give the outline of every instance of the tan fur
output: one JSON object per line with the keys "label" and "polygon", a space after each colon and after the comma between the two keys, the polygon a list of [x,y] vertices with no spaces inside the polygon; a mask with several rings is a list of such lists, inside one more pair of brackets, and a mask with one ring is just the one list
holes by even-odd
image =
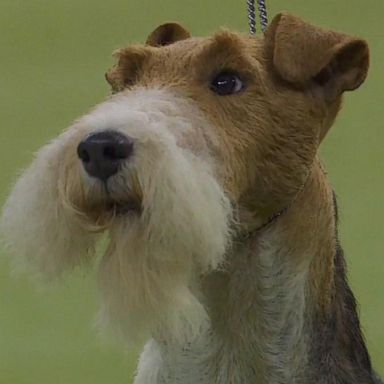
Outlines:
{"label": "tan fur", "polygon": [[[360,39],[313,26],[291,15],[281,14],[274,19],[262,39],[222,29],[208,38],[196,38],[176,23],[163,24],[150,34],[145,45],[133,45],[116,51],[117,64],[105,75],[115,95],[97,107],[41,152],[16,187],[4,209],[3,226],[11,246],[41,269],[73,267],[96,242],[98,232],[109,231],[109,247],[100,266],[100,281],[103,301],[99,323],[110,324],[129,340],[139,333],[152,336],[141,357],[136,384],[182,383],[220,384],[351,383],[373,383],[367,355],[361,337],[353,299],[346,284],[336,231],[335,207],[332,190],[318,158],[318,148],[340,109],[342,92],[357,88],[366,78],[369,60],[367,43]],[[98,181],[87,176],[75,154],[77,144],[89,134],[107,129],[116,130],[134,141],[134,156],[107,183],[107,194]],[[210,89],[213,78],[224,70],[235,71],[245,84],[245,89],[234,95],[219,96]],[[55,263],[54,246],[64,248],[63,239],[76,240],[66,263],[64,251]],[[34,255],[28,254],[29,238],[44,230],[44,236],[32,240]],[[135,208],[131,213],[121,214],[118,208],[128,203]],[[43,182],[48,181],[49,191],[34,182],[35,177]],[[353,358],[348,355],[351,344],[356,352]],[[23,223],[25,213],[36,215]],[[329,338],[333,331],[337,336],[334,342]],[[30,194],[24,205],[23,194]],[[28,239],[17,243],[24,235]]]}
{"label": "tan fur", "polygon": [[190,36],[189,32],[183,27],[177,23],[166,23],[156,28],[148,37],[146,43],[148,45],[157,47],[162,46],[168,45],[176,42],[182,40],[189,38]]}

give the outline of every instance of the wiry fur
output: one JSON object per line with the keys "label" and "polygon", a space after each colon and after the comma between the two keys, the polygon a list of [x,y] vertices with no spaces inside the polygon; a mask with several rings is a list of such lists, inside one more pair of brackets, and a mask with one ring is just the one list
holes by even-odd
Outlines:
{"label": "wiry fur", "polygon": [[63,161],[64,155],[63,141],[69,136],[64,134],[61,138],[55,140],[40,150],[33,163],[21,176],[14,187],[11,195],[3,209],[1,228],[8,245],[19,257],[18,262],[14,264],[16,268],[25,269],[26,265],[37,267],[33,270],[50,278],[55,276],[65,269],[70,269],[77,265],[86,263],[94,254],[95,235],[90,224],[83,225],[77,214],[76,210],[66,198],[66,186],[62,181],[68,177],[67,163]]}
{"label": "wiry fur", "polygon": [[[119,99],[120,110],[103,109],[107,115],[100,115],[111,125],[117,128],[116,120],[120,117],[124,125],[122,131],[136,140],[137,155],[132,166],[141,187],[141,216],[116,217],[110,228],[110,246],[101,266],[101,284],[104,298],[103,311],[124,329],[135,334],[142,328],[156,332],[168,332],[170,337],[180,339],[187,325],[189,336],[197,331],[205,311],[189,290],[188,284],[193,284],[192,278],[216,268],[221,261],[228,245],[230,217],[230,204],[214,177],[208,154],[204,150],[197,154],[177,144],[177,136],[182,134],[185,140],[191,132],[191,122],[203,129],[207,124],[195,114],[186,119],[182,114],[183,108],[174,109],[178,103],[177,98],[162,92],[154,93],[151,106],[151,93],[142,90],[141,93],[130,95],[127,100]],[[138,127],[130,118],[134,106],[128,112],[125,107],[132,99],[141,98],[153,115],[153,122],[147,113],[145,131],[142,126],[143,120],[138,120]],[[191,115],[192,110],[190,106],[184,113]],[[99,121],[97,111],[92,117]],[[121,184],[126,185],[125,179]]]}
{"label": "wiry fur", "polygon": [[[40,270],[51,275],[90,261],[100,232],[108,231],[109,246],[100,264],[100,282],[102,301],[99,319],[101,326],[110,325],[126,340],[144,337],[150,338],[141,356],[135,384],[238,384],[377,383],[362,336],[354,298],[345,277],[344,261],[336,234],[337,223],[333,193],[317,155],[318,148],[337,115],[343,91],[356,89],[365,79],[369,64],[368,46],[363,40],[312,26],[290,15],[277,15],[262,39],[224,31],[207,38],[192,38],[184,28],[174,23],[162,25],[149,36],[146,45],[136,45],[116,51],[117,65],[106,76],[115,95],[97,107],[40,151],[32,164],[18,181],[3,211],[2,228],[13,250]],[[107,130],[116,131],[133,141],[133,155],[105,184],[88,176],[76,154],[77,145],[90,134]],[[223,70],[237,73],[246,86],[240,93],[220,97],[210,89],[211,80]]]}
{"label": "wiry fur", "polygon": [[[60,137],[40,151],[30,168],[22,175],[4,209],[3,224],[8,241],[17,253],[43,272],[59,272],[62,267],[72,267],[90,257],[94,246],[95,233],[109,227],[110,245],[100,265],[100,280],[104,299],[99,321],[105,325],[111,317],[117,329],[129,337],[156,329],[178,339],[195,333],[206,316],[205,311],[189,288],[193,277],[216,268],[223,258],[229,237],[231,214],[229,201],[215,180],[208,152],[203,145],[199,151],[183,147],[182,139],[192,142],[202,140],[192,126],[199,126],[203,137],[207,122],[187,102],[168,92],[139,90],[122,98],[112,98],[78,122]],[[91,132],[112,127],[135,139],[136,156],[130,164],[108,183],[108,196],[92,179],[82,186],[80,177],[87,177],[79,162],[65,161],[65,152],[72,157],[75,152],[71,145]],[[114,215],[113,209],[107,216],[102,210],[109,207],[109,200],[123,202],[126,195],[131,200],[140,200],[141,214]],[[20,194],[29,190],[27,199],[21,200]]]}

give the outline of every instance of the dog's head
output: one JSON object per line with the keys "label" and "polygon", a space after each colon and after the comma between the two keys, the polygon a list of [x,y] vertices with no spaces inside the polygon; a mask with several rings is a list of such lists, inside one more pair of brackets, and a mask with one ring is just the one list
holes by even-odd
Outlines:
{"label": "dog's head", "polygon": [[219,266],[230,244],[234,231],[251,230],[260,226],[272,215],[285,207],[303,186],[314,162],[319,144],[332,124],[339,109],[343,92],[357,88],[365,79],[368,67],[368,47],[363,40],[315,27],[287,14],[275,17],[262,39],[223,30],[208,38],[194,38],[180,25],[173,23],[162,25],[150,34],[145,45],[133,45],[116,52],[117,64],[106,75],[114,94],[82,118],[56,139],[40,150],[31,166],[18,181],[4,209],[3,228],[9,243],[15,250],[50,274],[72,267],[92,258],[99,233],[105,230],[109,232],[109,247],[101,262],[100,271],[105,313],[122,329],[136,334],[140,328],[155,331],[166,328],[177,337],[187,328],[193,331],[204,317],[204,310],[198,298],[198,277]]}

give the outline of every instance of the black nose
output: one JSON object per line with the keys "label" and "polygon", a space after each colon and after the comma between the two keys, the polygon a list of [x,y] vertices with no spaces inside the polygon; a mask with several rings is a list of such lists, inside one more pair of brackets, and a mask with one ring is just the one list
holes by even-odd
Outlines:
{"label": "black nose", "polygon": [[129,158],[133,151],[133,141],[119,132],[113,131],[103,131],[90,135],[78,145],[77,152],[79,157],[82,161],[84,168],[89,175],[97,178],[103,181],[107,180],[111,176],[117,173],[122,163]]}

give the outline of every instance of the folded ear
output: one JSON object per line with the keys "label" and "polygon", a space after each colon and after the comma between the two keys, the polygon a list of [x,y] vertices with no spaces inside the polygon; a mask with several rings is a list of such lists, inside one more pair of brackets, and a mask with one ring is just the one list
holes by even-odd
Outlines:
{"label": "folded ear", "polygon": [[190,37],[190,33],[183,27],[177,23],[167,23],[162,25],[161,25],[154,30],[148,37],[146,43],[148,45],[157,47],[161,46],[165,46]]}
{"label": "folded ear", "polygon": [[324,87],[335,96],[345,91],[355,89],[361,85],[366,77],[369,64],[369,51],[367,43],[363,40],[340,33],[323,29],[305,22],[298,18],[288,14],[283,13],[276,16],[267,30],[265,36],[265,42],[268,56],[272,59],[273,66],[283,79],[298,86],[304,87],[314,82]]}

